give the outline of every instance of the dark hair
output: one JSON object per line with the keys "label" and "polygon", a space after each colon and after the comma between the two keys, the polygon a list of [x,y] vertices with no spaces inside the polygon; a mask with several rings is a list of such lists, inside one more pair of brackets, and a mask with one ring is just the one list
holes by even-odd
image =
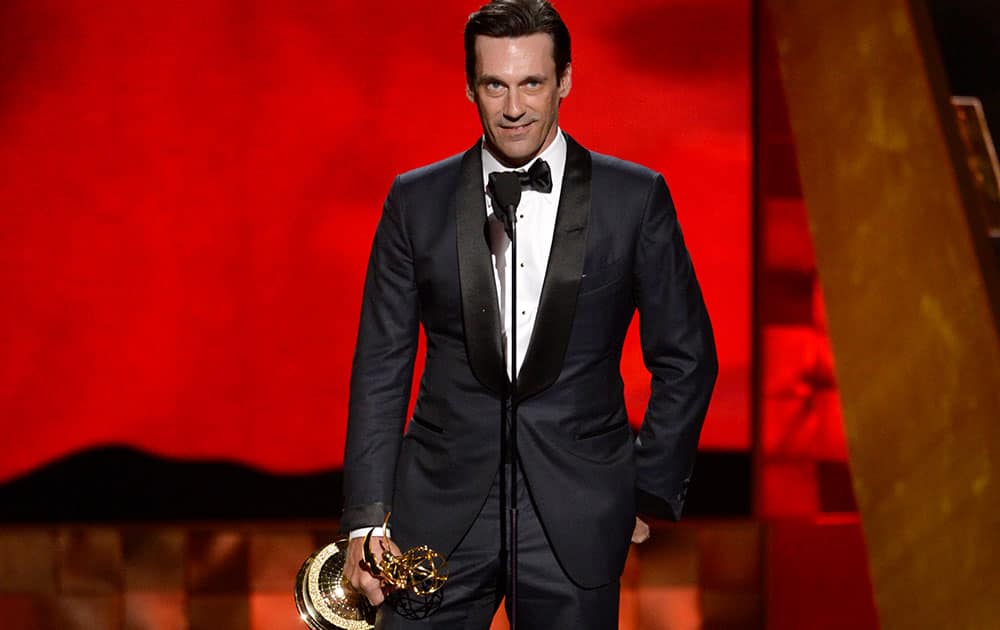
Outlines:
{"label": "dark hair", "polygon": [[557,80],[561,80],[563,74],[571,59],[571,47],[569,31],[556,10],[547,0],[492,0],[470,15],[465,27],[464,40],[467,84],[474,88],[476,59],[475,44],[476,36],[501,37],[518,37],[547,32],[552,37]]}

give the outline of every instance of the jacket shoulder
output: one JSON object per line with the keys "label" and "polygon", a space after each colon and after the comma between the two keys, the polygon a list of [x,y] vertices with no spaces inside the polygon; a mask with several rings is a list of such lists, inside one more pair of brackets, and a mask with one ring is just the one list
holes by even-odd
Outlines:
{"label": "jacket shoulder", "polygon": [[410,194],[422,191],[438,191],[442,187],[453,187],[459,175],[462,160],[464,153],[459,153],[439,161],[399,174],[396,179],[396,185],[402,188],[405,193]]}
{"label": "jacket shoulder", "polygon": [[640,164],[612,156],[591,151],[594,176],[609,177],[623,180],[627,184],[632,184],[649,186],[661,174]]}
{"label": "jacket shoulder", "polygon": [[594,206],[604,204],[620,212],[627,208],[631,208],[638,212],[643,212],[652,199],[658,198],[656,190],[662,190],[669,201],[670,195],[669,188],[661,174],[645,166],[615,157],[592,152],[592,196]]}

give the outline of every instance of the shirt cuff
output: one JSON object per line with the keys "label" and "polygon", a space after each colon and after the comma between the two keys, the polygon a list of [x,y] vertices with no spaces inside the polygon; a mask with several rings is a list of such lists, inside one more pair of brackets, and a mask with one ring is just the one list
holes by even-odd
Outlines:
{"label": "shirt cuff", "polygon": [[370,531],[373,536],[389,537],[389,529],[380,527],[364,527],[350,530],[349,535],[349,539],[361,538],[366,537]]}

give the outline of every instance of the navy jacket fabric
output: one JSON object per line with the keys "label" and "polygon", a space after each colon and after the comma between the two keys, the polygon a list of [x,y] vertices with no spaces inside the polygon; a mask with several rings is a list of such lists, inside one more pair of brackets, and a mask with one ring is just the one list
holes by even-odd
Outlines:
{"label": "navy jacket fabric", "polygon": [[[518,445],[525,478],[556,556],[574,583],[591,588],[617,579],[623,568],[635,517],[637,495],[669,517],[679,519],[694,462],[699,435],[717,373],[717,358],[709,319],[666,184],[661,176],[641,166],[588,151],[568,137],[567,163],[550,256],[531,342],[518,377]],[[501,464],[501,401],[509,391],[502,353],[500,319],[485,222],[480,144],[465,153],[399,176],[392,185],[377,230],[369,262],[353,370],[345,462],[345,506],[342,529],[381,524],[384,512],[392,510],[393,537],[403,549],[423,543],[445,554],[454,549],[477,515]],[[643,357],[651,376],[651,397],[638,435],[628,425],[619,366],[625,333],[638,309]],[[413,417],[403,435],[420,324],[426,333],[426,359]]]}

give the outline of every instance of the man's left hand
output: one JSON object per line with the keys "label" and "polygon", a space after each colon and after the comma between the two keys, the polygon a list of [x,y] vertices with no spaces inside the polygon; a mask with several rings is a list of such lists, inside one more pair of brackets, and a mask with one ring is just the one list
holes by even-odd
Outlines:
{"label": "man's left hand", "polygon": [[641,544],[650,538],[650,529],[647,523],[638,517],[635,518],[635,526],[631,538],[631,542],[637,544]]}

